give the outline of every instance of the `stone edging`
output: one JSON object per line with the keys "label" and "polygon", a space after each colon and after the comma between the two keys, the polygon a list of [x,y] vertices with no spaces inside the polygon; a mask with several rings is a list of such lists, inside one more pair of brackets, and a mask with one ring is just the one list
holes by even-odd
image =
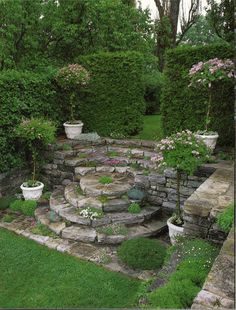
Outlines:
{"label": "stone edging", "polygon": [[195,299],[191,309],[210,309],[214,308],[221,309],[235,309],[234,298],[234,228],[232,228],[228,236],[221,249],[220,253],[216,259],[209,274],[208,275],[202,290],[200,291]]}
{"label": "stone edging", "polygon": [[[15,222],[9,223],[0,222],[0,227],[8,230],[32,240],[41,245],[43,245],[51,249],[55,250],[59,252],[66,253],[70,255],[78,258],[84,260],[92,262],[109,270],[114,272],[118,272],[128,276],[134,278],[141,280],[147,280],[154,276],[156,276],[156,272],[147,270],[145,271],[138,271],[132,270],[119,263],[117,259],[116,254],[112,247],[106,247],[105,250],[99,251],[99,247],[96,248],[93,244],[87,244],[75,242],[76,241],[65,240],[59,237],[58,238],[54,238],[47,236],[37,235],[30,232],[29,227],[22,229],[20,227],[22,223],[21,222],[13,223]],[[111,261],[106,263],[101,261],[101,256],[105,254],[110,257],[111,257]]]}

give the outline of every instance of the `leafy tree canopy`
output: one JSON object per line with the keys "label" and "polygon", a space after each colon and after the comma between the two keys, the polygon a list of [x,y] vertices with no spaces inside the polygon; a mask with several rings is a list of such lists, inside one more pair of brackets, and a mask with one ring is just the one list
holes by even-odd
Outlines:
{"label": "leafy tree canopy", "polygon": [[0,35],[1,39],[0,48],[0,69],[20,67],[32,69],[39,65],[52,64],[63,64],[67,62],[72,62],[79,55],[89,54],[100,51],[114,51],[137,50],[144,53],[150,53],[153,51],[154,41],[152,34],[152,26],[149,11],[130,5],[132,1],[110,0],[98,0],[94,1],[88,0],[49,0],[45,1],[39,0],[30,1],[20,0],[2,0],[0,3]]}

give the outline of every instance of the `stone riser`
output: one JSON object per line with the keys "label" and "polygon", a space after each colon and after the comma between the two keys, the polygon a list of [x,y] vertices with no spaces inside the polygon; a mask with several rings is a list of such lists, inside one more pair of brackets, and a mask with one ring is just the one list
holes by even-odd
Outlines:
{"label": "stone riser", "polygon": [[127,234],[123,235],[120,234],[116,235],[107,235],[96,229],[91,227],[86,227],[79,225],[72,225],[66,228],[66,223],[62,221],[59,217],[55,218],[55,223],[50,222],[50,212],[47,208],[43,207],[44,208],[38,208],[35,213],[35,216],[38,221],[45,225],[51,230],[62,237],[62,238],[79,242],[100,244],[101,245],[117,245],[121,243],[126,240],[137,237],[147,237],[154,236],[166,229],[166,219],[160,219],[151,221],[151,222],[140,225],[127,226]]}
{"label": "stone riser", "polygon": [[[66,186],[64,191],[64,195],[67,202],[72,206],[78,208],[84,208],[88,206],[101,210],[105,213],[116,212],[123,212],[128,211],[128,209],[131,203],[131,201],[127,198],[123,199],[121,197],[120,199],[121,193],[115,197],[105,195],[101,195],[97,197],[89,197],[83,194],[78,194],[77,190],[77,186],[80,184],[76,182],[72,182]],[[105,201],[107,198],[107,201],[103,202],[100,197],[105,197]]]}

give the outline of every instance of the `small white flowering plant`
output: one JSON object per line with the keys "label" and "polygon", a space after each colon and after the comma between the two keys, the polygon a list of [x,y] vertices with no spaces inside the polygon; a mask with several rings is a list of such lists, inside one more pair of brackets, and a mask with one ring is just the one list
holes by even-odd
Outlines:
{"label": "small white flowering plant", "polygon": [[213,84],[217,81],[226,81],[235,78],[234,71],[234,64],[232,60],[228,59],[223,60],[221,59],[215,58],[209,60],[205,62],[200,61],[199,63],[193,65],[189,72],[190,82],[189,87],[192,87],[204,89],[208,92],[208,100],[206,106],[206,112],[205,127],[203,131],[199,132],[199,134],[208,133],[214,133],[209,131],[208,127],[211,121],[210,115],[211,111],[212,99],[213,90],[212,88]]}
{"label": "small white flowering plant", "polygon": [[180,206],[180,186],[181,174],[192,175],[197,168],[199,166],[209,160],[210,156],[209,150],[203,141],[199,140],[190,130],[184,130],[184,131],[173,134],[157,143],[156,147],[157,155],[151,158],[156,164],[158,170],[163,170],[168,167],[176,170],[177,184],[177,198],[175,215],[173,216],[174,220],[173,220],[177,225],[181,226],[183,223]]}
{"label": "small white flowering plant", "polygon": [[56,126],[50,121],[40,118],[32,118],[30,119],[25,119],[16,127],[15,132],[17,137],[19,137],[26,146],[28,152],[29,152],[32,162],[32,179],[24,183],[24,186],[30,187],[34,187],[38,185],[39,181],[36,181],[36,167],[39,161],[39,156],[44,150],[47,145],[55,141]]}
{"label": "small white flowering plant", "polygon": [[58,85],[63,89],[70,94],[69,106],[70,108],[70,123],[74,123],[75,121],[74,117],[75,109],[75,103],[76,93],[81,87],[85,87],[88,83],[90,79],[90,76],[87,70],[82,66],[78,64],[69,64],[69,65],[62,68],[58,71],[55,78]]}
{"label": "small white flowering plant", "polygon": [[87,207],[83,209],[78,213],[83,217],[86,218],[90,218],[88,219],[93,220],[97,218],[102,218],[104,214],[103,215],[103,211],[96,208],[91,207]]}

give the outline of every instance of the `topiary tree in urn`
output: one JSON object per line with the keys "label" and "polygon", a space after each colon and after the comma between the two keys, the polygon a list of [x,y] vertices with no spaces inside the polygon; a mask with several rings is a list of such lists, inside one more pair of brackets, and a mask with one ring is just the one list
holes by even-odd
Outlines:
{"label": "topiary tree in urn", "polygon": [[213,131],[210,129],[211,123],[211,119],[212,101],[214,90],[213,86],[217,83],[221,83],[225,81],[233,80],[235,76],[234,73],[234,64],[232,60],[228,59],[223,60],[221,59],[215,58],[209,60],[205,62],[200,61],[199,63],[193,65],[189,72],[190,83],[189,86],[201,91],[206,92],[208,99],[205,104],[206,108],[205,121],[205,126],[196,133],[197,136],[203,140],[212,152],[214,150],[218,137],[218,133]]}
{"label": "topiary tree in urn", "polygon": [[[180,203],[180,189],[181,177],[183,174],[192,175],[200,165],[204,163],[209,159],[210,155],[209,150],[203,141],[197,138],[192,132],[188,130],[184,130],[184,131],[173,134],[157,143],[156,147],[157,155],[151,158],[155,162],[156,162],[158,170],[164,170],[168,167],[169,168],[173,168],[176,172],[176,185],[177,183],[176,192],[177,196],[175,212],[174,213],[167,223],[168,223],[171,240],[174,244],[174,237],[178,234],[183,234],[183,222],[184,224]],[[172,226],[176,226],[176,231],[172,231]]]}
{"label": "topiary tree in urn", "polygon": [[55,78],[57,83],[65,92],[69,97],[69,103],[68,110],[70,119],[64,123],[65,131],[68,139],[75,139],[81,134],[82,130],[83,124],[80,120],[76,120],[75,117],[76,102],[77,100],[78,92],[81,88],[86,86],[88,84],[90,77],[88,71],[82,66],[78,64],[70,64],[62,68],[58,71]]}
{"label": "topiary tree in urn", "polygon": [[32,171],[32,175],[31,179],[23,183],[21,187],[23,195],[26,200],[31,199],[37,200],[41,197],[44,184],[36,179],[38,165],[40,160],[40,156],[43,156],[43,153],[46,147],[55,140],[55,136],[56,128],[54,124],[50,121],[39,118],[24,119],[15,129],[16,136],[18,136],[21,141],[25,146],[31,160]]}

